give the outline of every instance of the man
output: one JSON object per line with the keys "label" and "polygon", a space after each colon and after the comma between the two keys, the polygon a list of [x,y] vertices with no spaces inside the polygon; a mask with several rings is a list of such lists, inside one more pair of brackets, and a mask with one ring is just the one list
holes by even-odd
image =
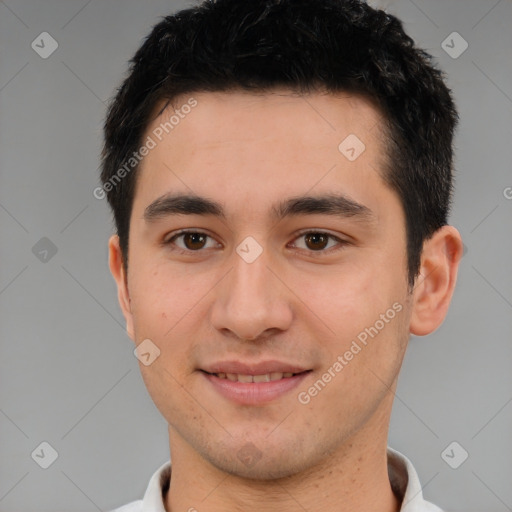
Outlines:
{"label": "man", "polygon": [[144,498],[117,509],[124,512],[233,511],[440,511],[424,499],[415,469],[406,457],[387,446],[388,427],[397,379],[410,334],[427,335],[443,323],[454,288],[463,245],[458,230],[447,224],[452,184],[452,139],[457,116],[450,93],[428,55],[415,47],[396,18],[356,0],[221,0],[208,2],[162,19],[134,56],[129,74],[112,103],[106,120],[101,190],[112,206],[117,232],[109,241],[110,268],[118,286],[118,297],[148,391],[168,423],[171,461],[152,476]]}

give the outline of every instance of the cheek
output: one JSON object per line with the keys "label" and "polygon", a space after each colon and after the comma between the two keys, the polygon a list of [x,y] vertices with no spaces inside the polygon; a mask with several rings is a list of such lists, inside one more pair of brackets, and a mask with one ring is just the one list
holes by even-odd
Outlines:
{"label": "cheek", "polygon": [[381,308],[389,306],[388,301],[389,289],[385,289],[385,284],[379,280],[379,276],[373,269],[373,265],[365,265],[361,263],[348,266],[338,269],[332,267],[323,269],[322,275],[317,274],[313,276],[305,274],[295,282],[300,283],[300,297],[303,297],[305,305],[321,319],[329,329],[331,333],[343,338],[354,334],[357,330],[365,327],[370,320],[375,321],[374,316]]}
{"label": "cheek", "polygon": [[333,364],[337,357],[349,351],[350,366],[357,367],[352,361],[358,360],[361,364],[375,366],[393,364],[397,357],[403,350],[403,340],[406,327],[406,282],[399,265],[391,266],[382,261],[352,264],[350,269],[327,274],[321,279],[309,277],[301,280],[301,296],[308,297],[305,301],[308,309],[316,313],[316,324],[326,326],[322,340],[324,349],[329,355],[324,363]]}
{"label": "cheek", "polygon": [[[190,272],[178,271],[167,263],[157,268],[139,266],[139,270],[145,268],[149,269],[133,276],[130,289],[135,337],[140,342],[147,338],[154,342],[161,352],[157,360],[159,365],[167,369],[180,381],[191,372],[194,360],[194,352],[201,340],[198,317],[204,318],[206,314],[204,309],[207,303],[203,298],[207,289],[207,279]],[[141,366],[141,371],[147,373],[150,379],[151,367]],[[156,374],[148,384],[158,386]],[[163,368],[158,378],[167,381]]]}
{"label": "cheek", "polygon": [[140,365],[141,374],[148,392],[156,406],[164,418],[171,423],[173,419],[180,417],[182,422],[193,421],[188,416],[196,409],[196,405],[192,395],[186,392],[182,384],[184,379],[178,369],[170,365],[169,360],[169,352],[164,352],[149,366]]}
{"label": "cheek", "polygon": [[132,303],[132,312],[134,319],[134,324],[141,328],[148,329],[157,337],[163,337],[173,325],[175,325],[198,300],[197,296],[200,292],[193,277],[181,272],[173,272],[157,266],[141,265],[137,274],[132,276],[130,284],[130,295]]}

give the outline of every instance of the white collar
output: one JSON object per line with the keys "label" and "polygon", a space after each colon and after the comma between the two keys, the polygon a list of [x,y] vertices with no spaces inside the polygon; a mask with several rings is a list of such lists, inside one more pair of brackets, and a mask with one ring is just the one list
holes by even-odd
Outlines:
{"label": "white collar", "polygon": [[[400,512],[442,512],[442,510],[428,501],[424,500],[421,485],[417,474],[410,460],[398,451],[389,447],[387,448],[388,460],[388,471],[392,488],[399,497],[402,497],[402,504]],[[163,495],[167,490],[169,486],[171,471],[171,464],[169,460],[155,472],[151,478],[143,499],[142,504],[141,512],[166,512],[163,500]]]}

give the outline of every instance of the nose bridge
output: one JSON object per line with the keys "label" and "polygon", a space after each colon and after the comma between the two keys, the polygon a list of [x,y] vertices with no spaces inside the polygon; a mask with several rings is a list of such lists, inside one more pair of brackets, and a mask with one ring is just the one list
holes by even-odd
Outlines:
{"label": "nose bridge", "polygon": [[237,304],[249,303],[253,302],[260,306],[267,303],[271,296],[272,283],[270,283],[271,274],[267,266],[269,261],[265,250],[251,263],[238,254],[234,258],[234,266],[231,277],[231,288],[230,297],[231,301]]}
{"label": "nose bridge", "polygon": [[283,287],[271,270],[267,267],[271,265],[269,254],[263,249],[254,259],[256,247],[250,245],[250,240],[248,246],[243,243],[233,252],[231,270],[217,291],[212,314],[212,324],[218,329],[228,329],[241,338],[248,339],[254,339],[268,329],[286,329],[291,319],[291,315]]}

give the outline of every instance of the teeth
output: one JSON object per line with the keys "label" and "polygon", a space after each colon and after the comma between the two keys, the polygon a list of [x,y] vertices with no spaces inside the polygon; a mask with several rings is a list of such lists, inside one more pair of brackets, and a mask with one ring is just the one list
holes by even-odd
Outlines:
{"label": "teeth", "polygon": [[219,378],[223,379],[227,379],[231,381],[235,381],[248,383],[253,382],[268,382],[282,379],[283,378],[288,378],[294,375],[292,372],[273,372],[269,373],[260,375],[246,375],[240,374],[220,373],[214,374]]}
{"label": "teeth", "polygon": [[269,382],[270,380],[270,375],[268,374],[264,374],[266,375],[257,375],[253,376],[252,381],[255,382]]}

